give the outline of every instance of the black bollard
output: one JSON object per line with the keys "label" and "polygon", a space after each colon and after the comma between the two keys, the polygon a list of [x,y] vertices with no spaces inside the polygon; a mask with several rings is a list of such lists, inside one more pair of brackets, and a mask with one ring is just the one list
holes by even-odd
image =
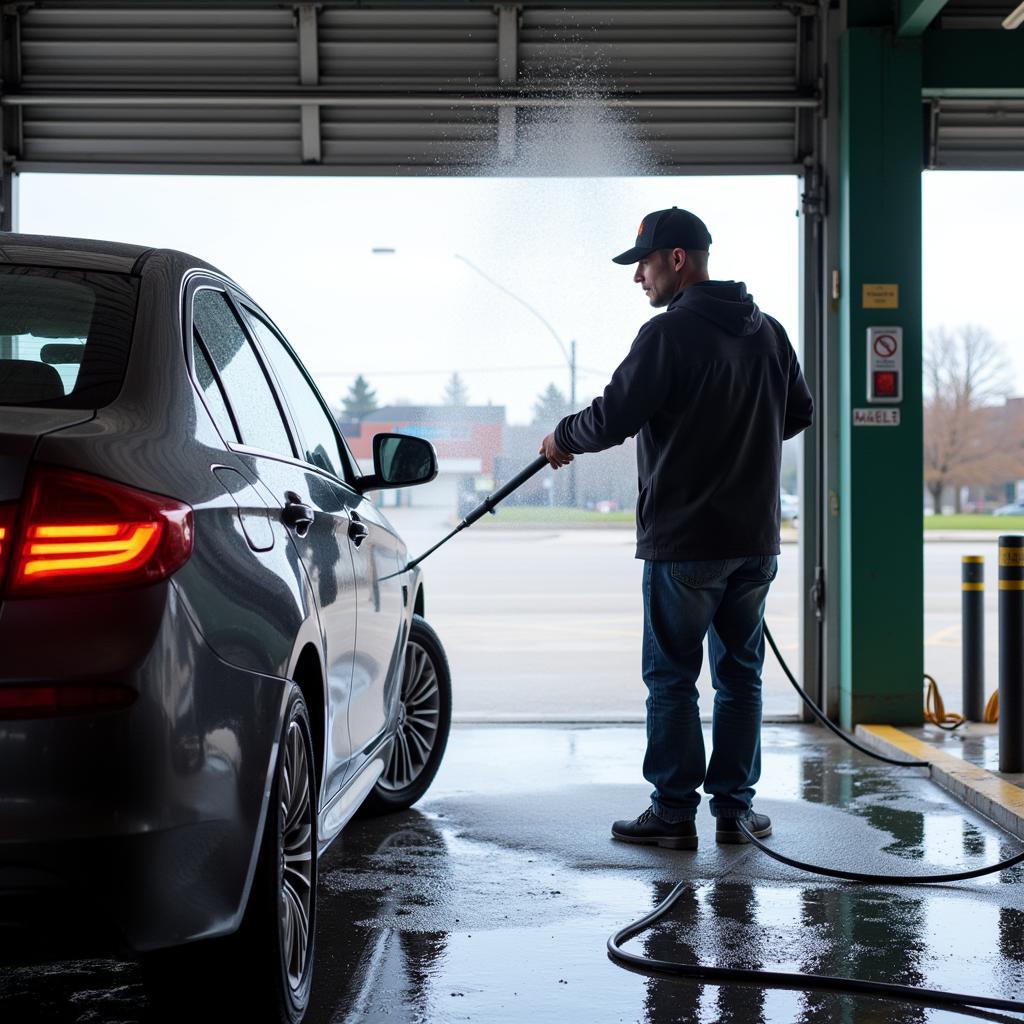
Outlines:
{"label": "black bollard", "polygon": [[1016,535],[999,536],[998,594],[999,604],[999,768],[1000,772],[1017,773],[1024,772],[1024,536]]}
{"label": "black bollard", "polygon": [[963,715],[969,722],[983,722],[985,699],[984,626],[984,557],[971,555],[962,557],[962,701]]}

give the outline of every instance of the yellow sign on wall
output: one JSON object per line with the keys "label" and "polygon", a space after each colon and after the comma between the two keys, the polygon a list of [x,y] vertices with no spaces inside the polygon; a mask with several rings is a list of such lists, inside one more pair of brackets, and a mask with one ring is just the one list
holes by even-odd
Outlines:
{"label": "yellow sign on wall", "polygon": [[896,309],[899,305],[899,284],[863,284],[862,303],[863,308],[882,309]]}

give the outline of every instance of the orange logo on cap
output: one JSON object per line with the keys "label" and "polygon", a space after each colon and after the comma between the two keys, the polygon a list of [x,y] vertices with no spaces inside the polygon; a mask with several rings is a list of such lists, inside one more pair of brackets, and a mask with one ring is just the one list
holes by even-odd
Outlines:
{"label": "orange logo on cap", "polygon": [[646,223],[642,221],[637,231],[637,235],[638,237],[642,235],[644,230],[644,223]]}

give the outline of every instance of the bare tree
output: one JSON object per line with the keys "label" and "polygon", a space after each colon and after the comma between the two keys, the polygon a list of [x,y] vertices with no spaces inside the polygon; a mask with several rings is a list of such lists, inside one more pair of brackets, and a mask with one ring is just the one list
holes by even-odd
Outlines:
{"label": "bare tree", "polygon": [[1007,445],[993,412],[1013,390],[1014,376],[1003,345],[982,327],[968,323],[953,330],[943,327],[931,331],[924,356],[924,448],[925,482],[932,497],[935,514],[942,514],[942,493],[947,486],[954,486],[956,511],[960,512],[960,486],[967,484],[986,484],[995,478],[1008,479],[1020,471],[1020,451],[1017,445]]}

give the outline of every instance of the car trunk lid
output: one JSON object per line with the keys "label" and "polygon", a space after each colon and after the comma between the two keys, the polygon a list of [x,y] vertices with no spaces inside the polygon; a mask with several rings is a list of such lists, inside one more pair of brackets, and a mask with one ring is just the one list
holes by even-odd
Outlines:
{"label": "car trunk lid", "polygon": [[16,501],[21,495],[26,475],[36,446],[40,438],[46,434],[85,422],[93,418],[94,410],[17,407],[0,407],[0,503]]}

